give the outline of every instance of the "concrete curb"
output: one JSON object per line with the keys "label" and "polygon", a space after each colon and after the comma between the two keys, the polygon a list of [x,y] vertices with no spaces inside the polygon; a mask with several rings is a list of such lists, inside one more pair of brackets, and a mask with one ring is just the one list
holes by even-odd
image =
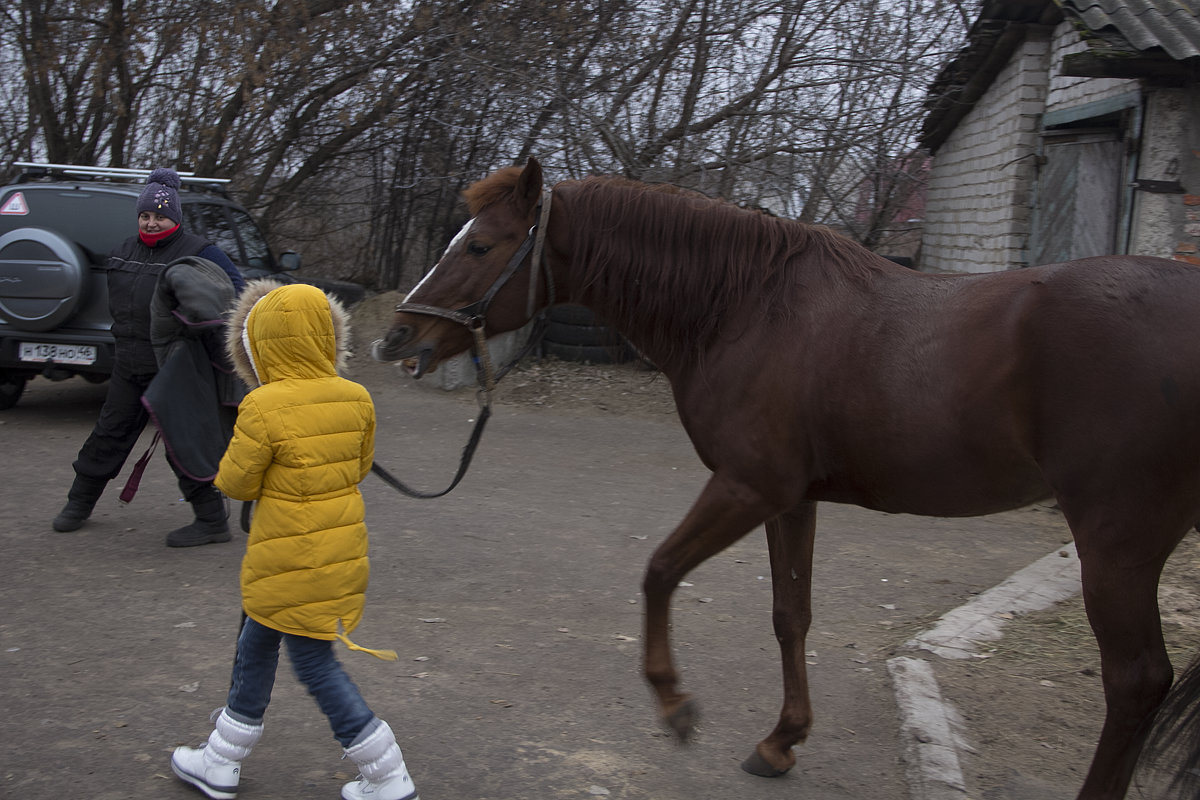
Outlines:
{"label": "concrete curb", "polygon": [[[956,709],[941,696],[932,665],[925,659],[899,655],[886,662],[897,698],[911,800],[962,800],[968,793],[958,756],[960,750],[970,750],[964,739],[962,720]],[[1016,615],[1044,609],[1073,596],[1081,590],[1078,556],[1072,543],[1049,554],[941,618],[936,625],[910,639],[905,646],[949,659],[979,658],[977,643],[1001,639],[1003,626]]]}
{"label": "concrete curb", "polygon": [[901,721],[901,732],[904,745],[910,796],[914,800],[962,800],[966,795],[966,788],[958,757],[960,738],[957,732],[962,728],[962,720],[954,707],[942,698],[932,667],[923,659],[907,657],[894,657],[886,663],[894,684]]}
{"label": "concrete curb", "polygon": [[943,658],[958,659],[977,657],[977,643],[1001,639],[1003,627],[1013,616],[1047,608],[1078,593],[1081,589],[1079,560],[1073,542],[1047,555],[961,606],[944,615],[935,626],[909,640],[905,646],[926,650]]}

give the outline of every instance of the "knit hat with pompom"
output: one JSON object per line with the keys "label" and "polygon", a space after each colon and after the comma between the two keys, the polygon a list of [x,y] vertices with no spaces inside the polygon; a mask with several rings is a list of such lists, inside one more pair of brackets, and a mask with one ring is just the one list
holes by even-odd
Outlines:
{"label": "knit hat with pompom", "polygon": [[179,225],[182,221],[181,208],[178,193],[181,183],[179,175],[173,170],[166,168],[159,168],[152,171],[148,178],[146,187],[138,198],[136,209],[139,214],[145,211],[155,212],[170,219]]}

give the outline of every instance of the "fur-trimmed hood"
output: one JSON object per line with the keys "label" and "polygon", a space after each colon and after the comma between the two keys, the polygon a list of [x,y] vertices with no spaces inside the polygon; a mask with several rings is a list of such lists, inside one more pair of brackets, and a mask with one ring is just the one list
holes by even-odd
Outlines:
{"label": "fur-trimmed hood", "polygon": [[[308,284],[283,284],[266,278],[249,282],[230,314],[226,331],[226,351],[237,374],[251,389],[284,377],[314,377],[324,374],[342,374],[349,358],[350,316],[337,299]],[[321,297],[329,308],[326,315]]]}

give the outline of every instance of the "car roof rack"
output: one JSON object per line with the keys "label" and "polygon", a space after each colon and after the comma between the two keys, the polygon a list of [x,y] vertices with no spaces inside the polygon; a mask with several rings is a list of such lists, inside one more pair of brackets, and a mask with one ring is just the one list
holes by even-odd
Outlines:
{"label": "car roof rack", "polygon": [[[91,179],[139,180],[143,182],[148,178],[152,171],[147,169],[137,169],[59,164],[54,163],[14,161],[11,166],[22,168],[22,179],[29,180],[41,177],[52,177],[56,176]],[[193,172],[178,172],[182,185],[193,184],[220,187],[231,182],[231,179],[196,176]]]}

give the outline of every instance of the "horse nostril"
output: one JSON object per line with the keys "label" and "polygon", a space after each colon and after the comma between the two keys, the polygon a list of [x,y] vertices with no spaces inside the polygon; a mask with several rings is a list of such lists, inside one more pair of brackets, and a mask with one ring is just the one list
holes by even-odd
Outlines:
{"label": "horse nostril", "polygon": [[414,329],[410,326],[399,326],[387,331],[382,338],[372,342],[370,350],[373,359],[382,362],[388,362],[396,360],[399,350],[415,337]]}
{"label": "horse nostril", "polygon": [[393,347],[402,345],[412,339],[414,332],[412,326],[402,325],[391,329],[385,335],[385,341],[388,346]]}

